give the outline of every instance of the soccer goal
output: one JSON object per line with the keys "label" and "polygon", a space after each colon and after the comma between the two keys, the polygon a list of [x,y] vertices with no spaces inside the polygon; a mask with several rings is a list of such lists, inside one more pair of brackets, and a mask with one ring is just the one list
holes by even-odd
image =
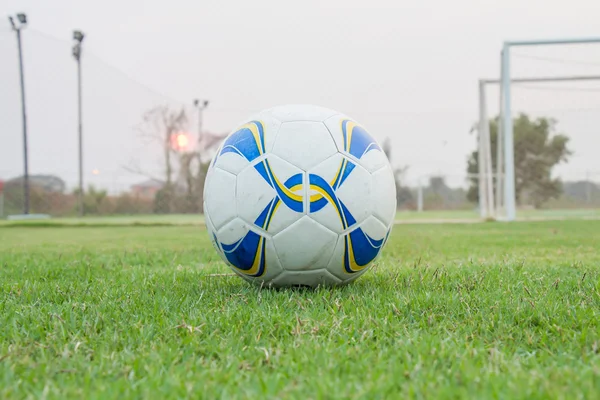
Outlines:
{"label": "soccer goal", "polygon": [[[515,143],[514,117],[531,118],[531,125],[550,123],[548,130],[564,131],[569,137],[570,150],[573,150],[569,168],[553,168],[553,174],[559,173],[556,180],[539,183],[539,191],[553,191],[553,186],[567,178],[570,191],[583,191],[590,205],[596,190],[600,190],[600,159],[589,147],[600,148],[600,65],[600,38],[570,39],[505,42],[501,52],[501,73],[499,79],[480,79],[479,86],[478,162],[479,205],[481,217],[509,221],[516,220],[517,197],[523,193],[524,157],[542,156],[533,152],[523,155],[528,142]],[[487,108],[495,108],[497,117],[492,124],[494,132],[490,133],[490,118]],[[488,95],[493,89],[499,101],[488,104]],[[517,48],[538,49],[538,51],[516,52],[511,50]],[[515,146],[519,146],[518,156],[515,160]],[[521,123],[520,130],[527,129]],[[599,181],[596,188],[595,177]],[[562,191],[568,188],[563,185]],[[519,119],[518,124],[524,121]]]}

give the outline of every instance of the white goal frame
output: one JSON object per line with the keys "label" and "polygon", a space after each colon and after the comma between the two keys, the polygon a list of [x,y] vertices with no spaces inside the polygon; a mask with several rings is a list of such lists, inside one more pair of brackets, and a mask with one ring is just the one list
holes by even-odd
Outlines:
{"label": "white goal frame", "polygon": [[[514,138],[511,102],[511,83],[536,83],[547,82],[600,80],[600,76],[564,76],[546,77],[510,78],[510,51],[511,47],[581,44],[600,44],[600,37],[586,38],[516,41],[504,41],[501,53],[501,72],[499,80],[480,80],[479,87],[479,127],[478,131],[479,153],[479,191],[480,211],[482,218],[493,218],[506,221],[514,221],[516,217],[516,202],[514,156]],[[492,83],[501,84],[500,97],[499,130],[497,151],[498,163],[495,174],[492,169],[490,139],[485,96],[485,86]],[[496,200],[493,199],[493,179],[496,175],[497,183]]]}

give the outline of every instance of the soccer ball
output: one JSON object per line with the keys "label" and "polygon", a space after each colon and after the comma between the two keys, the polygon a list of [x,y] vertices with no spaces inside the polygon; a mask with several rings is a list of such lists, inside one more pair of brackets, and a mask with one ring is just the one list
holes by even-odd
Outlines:
{"label": "soccer ball", "polygon": [[237,274],[248,281],[276,287],[289,286],[327,286],[348,283],[365,273],[382,250],[391,232],[396,209],[396,193],[394,175],[388,159],[375,139],[357,122],[338,112],[310,105],[289,105],[276,107],[260,112],[236,129],[224,140],[210,164],[204,187],[204,205],[206,225],[213,245],[220,256]]}

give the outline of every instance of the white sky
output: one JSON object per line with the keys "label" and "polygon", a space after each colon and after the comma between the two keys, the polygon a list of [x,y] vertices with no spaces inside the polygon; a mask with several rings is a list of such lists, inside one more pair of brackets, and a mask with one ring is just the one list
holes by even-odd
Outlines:
{"label": "white sky", "polygon": [[[205,115],[205,128],[212,131],[229,131],[254,111],[284,103],[312,103],[345,112],[366,126],[377,138],[392,137],[394,148],[393,164],[410,166],[407,178],[414,182],[419,176],[441,172],[454,184],[463,183],[466,156],[475,147],[475,137],[468,132],[477,118],[477,79],[499,76],[499,51],[504,40],[563,37],[600,36],[600,3],[596,0],[545,0],[365,1],[343,0],[289,2],[273,0],[200,2],[179,0],[161,1],[4,0],[0,5],[0,180],[22,174],[22,153],[20,103],[16,41],[5,16],[22,11],[28,14],[30,25],[23,33],[30,140],[30,169],[32,173],[56,173],[72,184],[77,178],[76,68],[70,53],[72,29],[82,29],[86,34],[83,59],[85,160],[86,180],[115,188],[143,179],[122,169],[135,161],[148,171],[155,169],[157,148],[143,144],[133,128],[141,119],[141,112],[155,105],[178,102],[190,104],[195,97],[211,99]],[[578,153],[564,170],[566,176],[583,178],[586,170],[600,174],[600,158],[594,154],[600,143],[600,91],[515,90],[515,106],[559,118],[559,127],[573,137],[572,147]],[[600,45],[565,48],[515,49],[513,53],[581,61],[580,65],[514,57],[514,75],[600,74]],[[496,110],[497,91],[490,87],[490,114]],[[578,86],[585,89],[600,88],[599,82]],[[548,84],[552,89],[576,85]],[[90,173],[95,167],[102,172],[96,177]]]}

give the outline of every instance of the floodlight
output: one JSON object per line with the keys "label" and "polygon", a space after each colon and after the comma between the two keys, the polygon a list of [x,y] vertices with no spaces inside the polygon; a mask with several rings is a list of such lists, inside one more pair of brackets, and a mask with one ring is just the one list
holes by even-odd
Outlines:
{"label": "floodlight", "polygon": [[22,13],[18,13],[17,16],[17,18],[21,24],[27,24],[27,18],[26,14]]}
{"label": "floodlight", "polygon": [[76,29],[73,33],[73,39],[81,43],[83,40],[85,36],[81,31],[77,30]]}

